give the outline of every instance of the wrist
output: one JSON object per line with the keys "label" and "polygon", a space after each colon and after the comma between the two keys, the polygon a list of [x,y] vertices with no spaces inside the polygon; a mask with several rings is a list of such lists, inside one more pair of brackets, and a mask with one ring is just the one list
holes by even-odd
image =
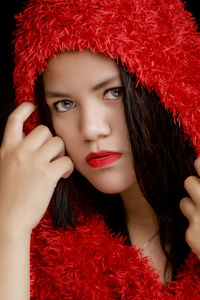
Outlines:
{"label": "wrist", "polygon": [[28,230],[23,229],[19,226],[13,226],[13,225],[0,222],[0,238],[7,241],[28,240],[30,240],[32,231],[27,229]]}

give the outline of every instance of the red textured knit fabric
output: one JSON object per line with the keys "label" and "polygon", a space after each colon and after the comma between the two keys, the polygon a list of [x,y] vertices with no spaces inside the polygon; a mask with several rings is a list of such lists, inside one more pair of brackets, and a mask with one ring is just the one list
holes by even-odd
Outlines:
{"label": "red textured knit fabric", "polygon": [[[18,15],[18,28],[16,32],[14,83],[16,90],[16,103],[20,105],[24,101],[34,101],[34,83],[37,75],[42,73],[49,60],[59,52],[88,49],[95,52],[103,54],[113,59],[120,59],[130,73],[135,73],[139,83],[150,91],[155,90],[165,108],[173,112],[174,120],[182,124],[184,130],[200,155],[200,39],[195,22],[180,0],[48,0],[31,0],[24,12]],[[75,230],[52,230],[51,221],[47,213],[44,219],[33,232],[31,254],[31,287],[32,299],[138,299],[200,299],[200,270],[199,261],[194,255],[190,255],[184,268],[180,274],[178,280],[164,287],[159,283],[158,277],[151,268],[146,258],[140,258],[139,254],[134,247],[128,247],[123,245],[122,241],[111,236],[101,217],[93,216]],[[26,132],[34,128],[40,122],[36,112],[26,123]]]}
{"label": "red textured knit fabric", "polygon": [[122,238],[116,237],[112,237],[101,216],[94,216],[90,218],[75,229],[63,230],[53,230],[51,218],[47,212],[44,218],[34,231],[32,236],[31,259],[31,299],[40,300],[49,299],[70,299],[77,300],[81,299],[94,300],[139,300],[143,299],[148,300],[170,300],[174,299],[179,300],[196,300],[200,299],[200,260],[191,252],[187,259],[186,264],[179,274],[178,279],[165,286],[160,283],[158,274],[152,269],[150,261],[144,257],[142,258],[139,251],[134,247],[124,246]]}

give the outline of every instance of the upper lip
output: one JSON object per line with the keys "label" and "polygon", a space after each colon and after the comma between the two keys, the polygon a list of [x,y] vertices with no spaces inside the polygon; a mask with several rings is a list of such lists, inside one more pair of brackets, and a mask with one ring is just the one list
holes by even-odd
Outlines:
{"label": "upper lip", "polygon": [[87,162],[88,161],[94,158],[103,157],[103,156],[116,155],[121,153],[112,151],[107,150],[102,150],[98,152],[93,152],[89,153],[85,158]]}

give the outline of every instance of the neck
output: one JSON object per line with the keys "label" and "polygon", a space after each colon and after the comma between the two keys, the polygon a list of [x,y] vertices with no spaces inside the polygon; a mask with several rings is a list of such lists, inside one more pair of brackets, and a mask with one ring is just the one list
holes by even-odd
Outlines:
{"label": "neck", "polygon": [[122,199],[126,215],[127,226],[130,238],[132,244],[136,244],[140,247],[154,234],[158,231],[158,226],[156,220],[156,216],[154,211],[142,194],[139,188],[137,183],[134,183],[130,188],[120,194]]}
{"label": "neck", "polygon": [[[123,202],[126,215],[127,227],[129,234],[131,244],[142,250],[142,255],[150,258],[150,262],[155,270],[160,276],[160,281],[165,284],[164,272],[167,260],[160,243],[159,234],[155,235],[159,230],[155,213],[151,206],[143,196],[136,182],[128,189],[120,194]],[[171,271],[169,268],[168,273],[169,278],[171,281]]]}

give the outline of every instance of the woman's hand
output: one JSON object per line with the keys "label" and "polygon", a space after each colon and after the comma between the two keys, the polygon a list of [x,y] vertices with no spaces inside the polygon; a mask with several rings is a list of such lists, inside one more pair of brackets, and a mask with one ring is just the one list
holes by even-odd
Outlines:
{"label": "woman's hand", "polygon": [[23,129],[23,123],[35,109],[34,105],[30,103],[23,103],[9,116],[5,131],[2,145],[0,149],[0,228],[2,226],[8,230],[14,230],[31,233],[32,229],[37,225],[43,216],[48,206],[58,180],[62,177],[68,177],[73,171],[73,164],[69,157],[64,156],[65,150],[63,140],[58,137],[54,137],[46,126],[41,125],[37,127],[28,135],[24,138]]}
{"label": "woman's hand", "polygon": [[[192,250],[198,257],[200,260],[200,179],[195,176],[190,176],[184,181],[184,186],[191,198],[187,197],[182,199],[180,203],[180,208],[182,212],[188,220],[189,222],[189,226],[186,232],[186,240],[188,244]],[[200,177],[200,156],[199,158],[195,160],[194,165],[197,172]]]}

